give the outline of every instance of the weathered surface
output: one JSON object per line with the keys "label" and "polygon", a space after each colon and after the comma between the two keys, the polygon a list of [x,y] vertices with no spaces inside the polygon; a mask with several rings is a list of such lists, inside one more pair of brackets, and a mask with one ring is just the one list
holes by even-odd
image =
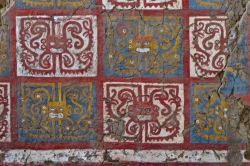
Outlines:
{"label": "weathered surface", "polygon": [[249,69],[249,25],[248,11],[250,7],[250,1],[246,0],[233,1],[227,0],[136,0],[129,1],[110,0],[19,0],[15,1],[0,2],[2,9],[0,40],[0,164],[39,164],[52,165],[57,163],[72,164],[108,164],[121,165],[143,163],[160,163],[164,164],[193,163],[241,165],[250,161],[250,120]]}

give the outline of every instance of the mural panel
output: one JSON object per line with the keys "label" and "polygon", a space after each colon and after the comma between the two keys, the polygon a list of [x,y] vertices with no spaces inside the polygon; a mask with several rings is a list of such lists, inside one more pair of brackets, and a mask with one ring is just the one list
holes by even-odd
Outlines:
{"label": "mural panel", "polygon": [[105,98],[103,114],[104,118],[104,132],[105,136],[104,141],[109,142],[119,142],[164,143],[183,143],[183,137],[182,132],[184,128],[184,120],[183,111],[184,105],[183,88],[183,84],[161,84],[139,83],[109,82],[104,84],[104,96]]}
{"label": "mural panel", "polygon": [[132,76],[153,77],[159,76],[160,77],[181,77],[183,72],[183,56],[181,39],[182,41],[182,18],[174,16],[164,17],[147,17],[146,15],[142,21],[140,16],[122,17],[123,16],[117,17],[113,16],[111,17],[106,17],[104,29],[108,35],[103,36],[105,41],[104,56],[104,60],[105,74],[109,76],[121,76],[128,77]]}
{"label": "mural panel", "polygon": [[0,82],[0,142],[10,142],[11,140],[11,135],[10,131],[11,126],[10,115],[10,106],[11,108],[10,101],[10,85],[11,84],[7,83]]}
{"label": "mural panel", "polygon": [[10,44],[8,29],[9,31],[9,20],[8,22],[9,17],[2,17],[1,21],[0,32],[0,77],[3,76],[9,76],[10,72],[10,49],[9,42]]}
{"label": "mural panel", "polygon": [[190,47],[190,73],[191,77],[202,77],[207,78],[216,77],[218,73],[219,73],[225,68],[228,54],[226,49],[227,45],[227,32],[225,26],[226,17],[210,18],[212,17],[201,17],[190,17]]}
{"label": "mural panel", "polygon": [[16,7],[19,8],[50,8],[54,6],[55,4],[55,0],[17,0],[16,3]]}
{"label": "mural panel", "polygon": [[226,143],[228,136],[227,137],[228,131],[228,118],[227,116],[229,108],[229,103],[224,99],[219,97],[217,89],[219,88],[219,84],[213,84],[192,84],[191,103],[191,127],[191,131],[190,136],[192,144],[193,143]]}
{"label": "mural panel", "polygon": [[95,85],[91,83],[78,83],[80,84],[72,83],[21,83],[19,90],[20,94],[19,95],[20,100],[18,104],[18,122],[19,128],[18,132],[19,136],[19,141],[32,143],[39,142],[87,142],[96,140],[96,130],[95,126],[96,122],[96,108],[95,101],[96,96]]}
{"label": "mural panel", "polygon": [[97,17],[89,15],[87,16],[74,16],[70,17],[64,16],[18,16],[16,19],[17,23],[16,32],[17,42],[16,47],[17,69],[17,76],[37,76],[44,77],[63,76],[61,77],[94,76],[97,74],[97,41],[96,18]]}

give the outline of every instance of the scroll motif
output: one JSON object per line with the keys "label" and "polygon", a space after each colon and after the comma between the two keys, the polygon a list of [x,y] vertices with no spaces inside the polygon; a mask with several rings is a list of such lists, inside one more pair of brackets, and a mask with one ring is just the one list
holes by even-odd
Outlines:
{"label": "scroll motif", "polygon": [[10,142],[10,123],[10,85],[7,83],[0,83],[0,142]]}
{"label": "scroll motif", "polygon": [[155,9],[153,10],[162,9],[181,9],[182,7],[182,0],[102,0],[104,9],[115,9],[113,8],[122,9]]}
{"label": "scroll motif", "polygon": [[19,112],[19,141],[32,142],[81,142],[92,141],[96,139],[95,126],[95,115],[96,117],[94,102],[95,94],[93,86],[91,83],[72,84],[70,83],[65,84],[59,83],[58,84],[52,83],[22,83],[20,91]]}
{"label": "scroll motif", "polygon": [[183,141],[182,131],[184,126],[183,107],[183,85],[179,84],[164,84],[126,83],[110,83],[104,83],[104,93],[105,98],[104,107],[104,130],[105,136],[104,140],[107,142],[115,142],[119,141],[124,142],[159,143],[182,143]]}
{"label": "scroll motif", "polygon": [[205,17],[191,17],[190,22],[192,27],[190,30],[190,65],[191,71],[190,75],[193,77],[216,77],[219,72],[223,70],[226,64],[227,60],[227,53],[226,49],[227,41],[227,34],[225,26],[225,22],[226,18],[224,17],[215,18]]}
{"label": "scroll motif", "polygon": [[17,24],[20,28],[17,28],[17,72],[19,76],[39,76],[43,77],[62,76],[96,76],[97,60],[97,48],[96,16],[74,16],[70,17],[62,16],[56,16],[52,17],[44,16],[26,16],[24,17],[17,17]]}
{"label": "scroll motif", "polygon": [[229,105],[227,101],[219,97],[217,92],[216,85],[212,84],[210,85],[198,84],[193,86],[192,105],[191,109],[192,113],[192,119],[191,121],[194,126],[191,131],[191,143],[224,143],[227,139],[227,124],[228,122],[227,113],[229,109]]}
{"label": "scroll motif", "polygon": [[107,75],[120,76],[146,76],[144,77],[162,76],[166,77],[181,76],[183,72],[182,70],[183,66],[182,49],[181,41],[182,37],[182,29],[181,25],[182,21],[180,17],[168,17],[164,19],[161,17],[149,17],[145,16],[143,21],[138,17],[134,16],[132,17],[127,17],[123,18],[119,17],[115,17],[107,18],[105,28],[107,32],[105,36],[104,60],[105,72]]}

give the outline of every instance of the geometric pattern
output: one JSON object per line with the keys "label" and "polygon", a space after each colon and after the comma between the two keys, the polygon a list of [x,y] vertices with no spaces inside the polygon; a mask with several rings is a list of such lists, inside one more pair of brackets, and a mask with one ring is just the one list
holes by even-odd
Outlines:
{"label": "geometric pattern", "polygon": [[63,77],[94,76],[97,74],[97,42],[96,21],[96,17],[88,15],[89,16],[74,16],[70,17],[64,16],[20,16],[16,18],[17,24],[16,34],[17,40],[17,51],[16,55],[17,61],[17,76],[35,76],[48,77],[59,76]]}
{"label": "geometric pattern", "polygon": [[116,142],[153,143],[183,143],[184,139],[183,138],[182,132],[184,128],[184,118],[183,114],[184,104],[183,84],[163,84],[141,83],[111,82],[106,82],[104,85],[104,96],[105,96],[103,112],[104,126],[104,142]]}
{"label": "geometric pattern", "polygon": [[[134,76],[151,77],[180,77],[183,73],[183,55],[181,39],[182,41],[182,21],[181,17],[174,16],[164,17],[165,18],[155,16],[153,17],[144,16],[142,21],[140,16],[128,16],[123,17],[117,16],[110,16],[105,19],[104,29],[108,35],[103,35],[105,36],[104,40],[105,44],[104,51],[104,64],[105,74],[108,76],[115,76],[130,77]],[[156,26],[160,24],[164,26]]]}
{"label": "geometric pattern", "polygon": [[21,100],[19,102],[18,109],[19,141],[24,142],[87,142],[96,140],[95,121],[96,117],[95,98],[96,98],[95,91],[95,86],[91,83],[82,83],[78,84],[68,83],[21,83],[19,88],[20,94],[18,95]]}
{"label": "geometric pattern", "polygon": [[0,82],[0,142],[10,142],[11,140],[10,127],[11,129],[10,120],[10,100],[10,85],[11,84],[7,83]]}

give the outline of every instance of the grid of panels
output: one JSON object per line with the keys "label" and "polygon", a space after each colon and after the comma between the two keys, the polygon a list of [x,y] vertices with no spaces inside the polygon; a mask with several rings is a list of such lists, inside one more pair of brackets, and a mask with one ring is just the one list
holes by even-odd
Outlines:
{"label": "grid of panels", "polygon": [[[226,126],[227,112],[231,106],[217,94],[218,86],[222,94],[230,94],[233,88],[237,94],[248,93],[248,77],[243,74],[238,77],[234,65],[236,64],[247,68],[247,56],[239,60],[233,59],[227,62],[228,54],[226,48],[228,36],[226,25],[226,17],[223,13],[222,1],[190,0],[159,0],[155,1],[147,0],[119,1],[119,0],[76,1],[57,0],[45,1],[21,0],[16,3],[15,12],[10,12],[9,32],[7,36],[1,35],[3,44],[7,48],[1,57],[0,63],[7,64],[0,67],[0,78],[1,84],[10,83],[9,103],[3,105],[4,114],[0,114],[7,123],[1,123],[1,127],[5,125],[7,130],[0,130],[0,141],[7,140],[6,145],[16,147],[38,147],[42,149],[65,148],[83,148],[90,147],[94,144],[112,148],[134,148],[138,147],[152,149],[205,149],[214,148],[213,144],[217,144],[218,149],[226,148],[227,136]],[[221,71],[225,71],[228,81],[221,86],[219,78]],[[248,48],[244,37],[241,44],[243,53]],[[217,17],[211,17],[211,10],[216,13]],[[9,145],[8,141],[14,144]]]}

